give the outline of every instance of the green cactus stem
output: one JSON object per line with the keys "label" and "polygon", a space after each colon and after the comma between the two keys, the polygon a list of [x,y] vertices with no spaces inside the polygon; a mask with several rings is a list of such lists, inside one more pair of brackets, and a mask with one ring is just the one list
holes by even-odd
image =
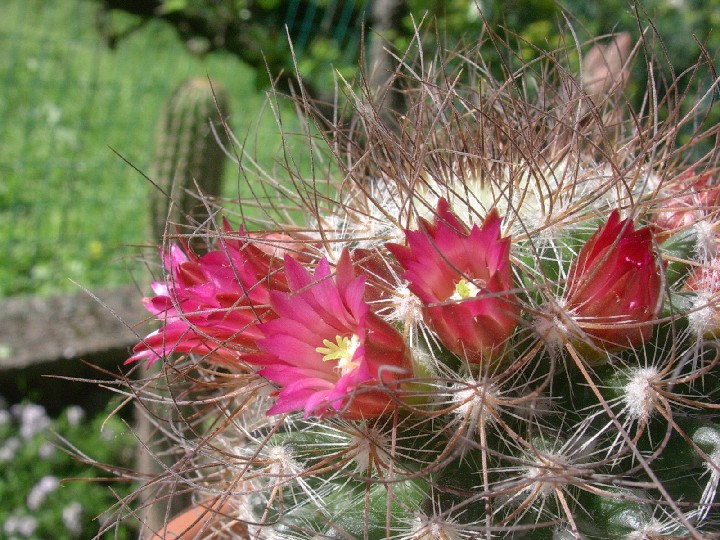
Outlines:
{"label": "green cactus stem", "polygon": [[150,227],[151,241],[156,242],[162,239],[168,225],[202,223],[207,219],[208,213],[204,201],[220,195],[226,159],[222,147],[226,139],[226,132],[223,124],[229,115],[229,99],[223,86],[204,77],[197,77],[184,82],[172,94],[158,122],[156,129],[154,156],[150,168],[149,177],[157,186],[150,193]]}

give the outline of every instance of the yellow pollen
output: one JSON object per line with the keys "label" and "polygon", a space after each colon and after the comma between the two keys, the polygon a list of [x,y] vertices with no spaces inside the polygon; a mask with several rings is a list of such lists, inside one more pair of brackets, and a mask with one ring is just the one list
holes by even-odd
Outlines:
{"label": "yellow pollen", "polygon": [[327,339],[323,340],[324,347],[319,347],[314,350],[323,355],[322,360],[327,361],[338,360],[337,368],[341,371],[343,375],[357,368],[359,364],[353,361],[353,357],[360,343],[359,337],[353,334],[350,338],[337,335],[335,343]]}
{"label": "yellow pollen", "polygon": [[459,280],[455,286],[455,291],[449,300],[460,300],[475,297],[480,292],[480,288],[479,288],[472,282],[467,281],[464,278]]}

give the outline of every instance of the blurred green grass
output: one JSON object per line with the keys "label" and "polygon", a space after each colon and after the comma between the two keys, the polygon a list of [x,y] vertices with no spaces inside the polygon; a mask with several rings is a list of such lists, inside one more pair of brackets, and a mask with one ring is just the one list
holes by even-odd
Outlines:
{"label": "blurred green grass", "polygon": [[[139,269],[138,248],[146,239],[148,182],[136,169],[147,172],[152,152],[154,126],[164,103],[174,88],[189,77],[208,76],[226,86],[232,101],[231,127],[241,140],[249,133],[249,151],[260,163],[271,164],[281,141],[271,113],[257,120],[266,96],[255,88],[255,72],[230,55],[213,55],[201,60],[187,52],[171,29],[160,23],[149,23],[127,36],[113,51],[104,44],[94,25],[96,6],[87,0],[4,0],[0,28],[0,156],[0,297],[22,294],[42,294],[77,290],[77,284],[90,288],[130,282],[132,269]],[[237,190],[237,167],[227,168],[229,189]]]}

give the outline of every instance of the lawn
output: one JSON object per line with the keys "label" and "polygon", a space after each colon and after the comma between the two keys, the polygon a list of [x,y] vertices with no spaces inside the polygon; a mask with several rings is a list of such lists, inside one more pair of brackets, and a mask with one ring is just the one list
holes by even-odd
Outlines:
{"label": "lawn", "polygon": [[[0,26],[0,150],[0,297],[21,294],[42,294],[77,290],[77,284],[91,288],[130,282],[132,269],[139,269],[138,254],[146,236],[150,184],[136,169],[147,172],[152,154],[154,127],[163,105],[174,88],[190,77],[208,76],[226,86],[232,102],[231,126],[240,139],[251,133],[249,152],[263,163],[271,164],[281,141],[272,115],[267,113],[257,122],[266,99],[263,91],[256,88],[254,72],[232,56],[210,55],[201,60],[186,51],[171,29],[160,23],[150,23],[131,33],[112,50],[102,40],[95,25],[96,5],[86,0],[5,0]],[[237,168],[227,167],[227,188],[237,190]]]}

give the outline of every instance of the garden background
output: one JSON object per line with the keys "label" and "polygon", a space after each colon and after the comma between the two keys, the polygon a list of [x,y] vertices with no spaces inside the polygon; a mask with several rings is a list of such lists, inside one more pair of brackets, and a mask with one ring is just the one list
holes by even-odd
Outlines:
{"label": "garden background", "polygon": [[[674,72],[679,75],[696,61],[702,42],[711,58],[719,58],[720,1],[654,0],[634,4],[615,0],[601,3],[534,1],[415,0],[373,3],[369,0],[224,0],[160,0],[144,2],[113,0],[4,0],[0,18],[0,296],[6,313],[12,300],[68,294],[90,297],[83,292],[134,284],[138,301],[147,284],[139,254],[156,249],[148,244],[148,197],[153,187],[142,173],[148,171],[153,153],[155,125],[165,102],[178,85],[192,77],[210,77],[227,88],[231,112],[228,121],[239,140],[247,140],[246,152],[266,167],[274,167],[281,143],[277,125],[266,104],[270,73],[283,92],[296,68],[317,96],[326,96],[335,70],[351,78],[357,63],[363,24],[368,24],[368,39],[378,39],[372,30],[373,7],[382,3],[391,19],[380,33],[400,51],[407,45],[415,27],[429,10],[445,43],[476,40],[485,22],[494,32],[509,29],[522,55],[533,56],[535,47],[555,47],[568,35],[557,29],[572,23],[581,41],[622,29],[639,37],[638,19],[653,22],[663,41],[657,52],[667,56]],[[95,514],[116,497],[103,485],[92,485],[105,495],[95,498],[89,488],[53,486],[77,493],[78,504],[93,505],[82,510],[82,528],[73,527],[66,496],[55,505],[48,496],[33,507],[29,494],[45,477],[88,476],[94,472],[45,447],[51,428],[83,441],[87,450],[105,445],[107,451],[96,459],[132,461],[133,436],[116,423],[108,440],[95,420],[77,424],[63,402],[61,407],[27,383],[24,406],[0,401],[0,480],[0,538],[42,538],[62,521],[67,538],[84,538],[98,530]],[[238,167],[227,166],[224,196],[237,196]],[[52,418],[28,408],[32,398],[54,413]],[[0,362],[14,354],[0,339]],[[629,87],[640,95],[644,83],[640,74]],[[296,65],[291,57],[285,29],[294,42]],[[41,428],[22,433],[26,421]],[[75,405],[85,406],[84,395],[76,395]],[[31,528],[27,519],[46,515]],[[426,46],[438,46],[431,31]],[[126,329],[125,340],[133,339],[131,329]],[[574,15],[564,19],[562,7]],[[37,458],[43,447],[47,458]]]}

